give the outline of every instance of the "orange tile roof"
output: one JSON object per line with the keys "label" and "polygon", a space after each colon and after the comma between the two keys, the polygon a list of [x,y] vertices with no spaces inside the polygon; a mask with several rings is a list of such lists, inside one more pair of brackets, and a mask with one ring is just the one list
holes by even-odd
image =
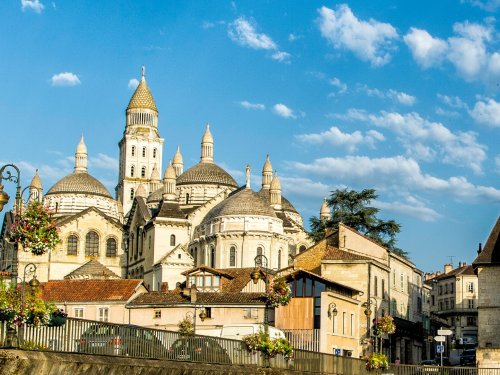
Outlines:
{"label": "orange tile roof", "polygon": [[41,286],[41,292],[43,300],[54,302],[80,302],[103,301],[126,301],[132,296],[136,289],[142,282],[142,280],[134,279],[125,279],[95,280],[91,279],[89,280],[57,280],[45,282]]}

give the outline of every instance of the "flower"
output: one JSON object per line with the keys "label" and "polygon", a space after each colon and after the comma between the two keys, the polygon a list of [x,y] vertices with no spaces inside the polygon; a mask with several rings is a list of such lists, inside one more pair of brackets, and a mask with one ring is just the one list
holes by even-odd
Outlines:
{"label": "flower", "polygon": [[266,355],[270,357],[274,357],[279,354],[283,355],[287,360],[291,359],[293,355],[293,347],[291,343],[285,338],[271,339],[268,334],[263,331],[261,331],[258,333],[245,336],[243,340],[246,345],[248,350],[254,353],[259,352],[259,351]]}
{"label": "flower", "polygon": [[192,321],[188,318],[185,318],[179,322],[178,325],[178,329],[179,333],[183,334],[188,335],[194,334],[194,326]]}
{"label": "flower", "polygon": [[389,368],[389,364],[387,358],[384,354],[378,353],[374,353],[369,356],[364,358],[366,361],[366,369],[369,371],[376,369],[387,369]]}
{"label": "flower", "polygon": [[11,240],[22,245],[24,251],[30,251],[35,255],[41,255],[55,248],[59,241],[59,235],[55,220],[53,218],[53,213],[39,202],[33,200],[22,213],[16,217],[11,227]]}
{"label": "flower", "polygon": [[375,325],[376,329],[377,330],[379,335],[390,334],[396,333],[395,332],[396,328],[393,317],[389,315],[387,315],[379,318],[375,321]]}
{"label": "flower", "polygon": [[267,303],[273,307],[286,306],[290,302],[291,296],[291,289],[283,278],[274,279],[266,292]]}

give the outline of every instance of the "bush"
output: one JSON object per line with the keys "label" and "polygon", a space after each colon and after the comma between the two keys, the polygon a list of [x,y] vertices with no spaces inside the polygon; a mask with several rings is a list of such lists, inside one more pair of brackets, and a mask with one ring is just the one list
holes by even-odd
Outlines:
{"label": "bush", "polygon": [[291,343],[285,338],[271,339],[268,334],[263,331],[255,334],[248,335],[244,337],[244,342],[246,345],[248,350],[255,353],[260,352],[270,357],[274,357],[279,354],[283,355],[287,359],[291,359],[293,354],[293,347]]}

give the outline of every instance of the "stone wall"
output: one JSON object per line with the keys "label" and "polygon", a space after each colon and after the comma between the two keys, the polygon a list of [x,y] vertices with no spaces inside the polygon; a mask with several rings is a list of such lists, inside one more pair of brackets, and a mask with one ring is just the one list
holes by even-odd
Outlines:
{"label": "stone wall", "polygon": [[153,360],[106,356],[98,356],[79,354],[14,350],[0,350],[0,375],[14,375],[35,374],[39,375],[60,374],[85,375],[103,374],[112,375],[205,375],[218,375],[222,374],[235,375],[257,374],[268,375],[298,375],[298,372],[287,370],[268,369],[231,365],[220,365],[159,360]]}
{"label": "stone wall", "polygon": [[[500,348],[490,348],[478,347],[476,354],[476,358],[479,368],[491,369],[496,368],[494,369],[500,368]],[[487,375],[487,372],[483,373]]]}

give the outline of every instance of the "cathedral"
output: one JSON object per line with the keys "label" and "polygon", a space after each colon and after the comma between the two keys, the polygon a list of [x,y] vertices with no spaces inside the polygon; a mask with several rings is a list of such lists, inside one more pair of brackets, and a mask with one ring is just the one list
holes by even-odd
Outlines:
{"label": "cathedral", "polygon": [[[60,242],[54,250],[41,256],[34,256],[29,252],[18,251],[18,269],[22,270],[27,263],[36,263],[39,281],[66,279],[76,270],[89,262],[102,268],[103,277],[112,273],[117,277],[143,279],[150,291],[173,289],[186,278],[181,274],[194,267],[203,265],[217,269],[254,267],[256,255],[263,255],[269,269],[280,269],[289,265],[292,256],[312,245],[303,226],[302,218],[292,204],[283,196],[279,178],[273,170],[269,156],[263,162],[261,187],[255,192],[250,185],[250,166],[246,167],[246,183],[241,187],[228,172],[216,164],[214,157],[214,138],[208,123],[201,138],[201,154],[199,163],[185,168],[180,146],[162,174],[162,152],[164,140],[160,135],[157,107],[146,81],[143,69],[141,80],[127,106],[124,134],[119,143],[119,161],[118,180],[114,197],[101,182],[90,174],[87,165],[88,152],[83,136],[76,148],[74,172],[62,178],[42,195],[42,182],[37,173],[33,179],[31,199],[39,199],[54,212],[60,232]],[[4,269],[15,250],[6,240],[13,213],[6,213],[2,229]]]}

